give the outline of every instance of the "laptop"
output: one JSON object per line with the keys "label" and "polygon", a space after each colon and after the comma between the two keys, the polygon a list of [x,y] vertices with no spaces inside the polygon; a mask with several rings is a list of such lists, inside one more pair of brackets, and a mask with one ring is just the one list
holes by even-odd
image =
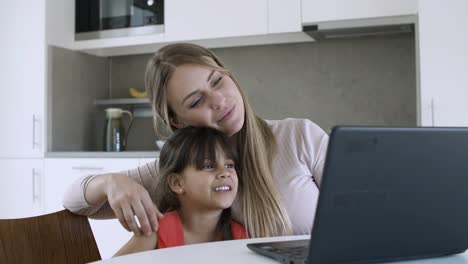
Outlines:
{"label": "laptop", "polygon": [[468,128],[382,127],[361,127],[339,126],[332,130],[330,138],[317,208],[310,239],[306,240],[265,243],[253,243],[247,245],[250,250],[288,264],[297,263],[377,263],[381,262],[434,257],[464,252],[468,247]]}

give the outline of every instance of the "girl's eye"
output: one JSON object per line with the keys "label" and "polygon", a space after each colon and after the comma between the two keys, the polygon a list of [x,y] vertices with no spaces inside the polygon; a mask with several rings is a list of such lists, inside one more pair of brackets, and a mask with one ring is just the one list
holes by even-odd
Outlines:
{"label": "girl's eye", "polygon": [[234,168],[234,163],[229,163],[225,164],[225,167],[228,168]]}
{"label": "girl's eye", "polygon": [[205,163],[207,164],[204,164],[202,168],[205,169],[212,169],[213,167],[214,166],[210,163]]}

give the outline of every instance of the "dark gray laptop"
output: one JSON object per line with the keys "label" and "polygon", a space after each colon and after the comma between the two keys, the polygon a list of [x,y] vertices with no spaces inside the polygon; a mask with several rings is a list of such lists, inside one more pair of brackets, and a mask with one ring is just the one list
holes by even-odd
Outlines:
{"label": "dark gray laptop", "polygon": [[468,128],[343,127],[334,127],[331,133],[317,209],[310,240],[298,241],[248,244],[249,249],[285,263],[371,263],[432,257],[460,253],[468,249]]}

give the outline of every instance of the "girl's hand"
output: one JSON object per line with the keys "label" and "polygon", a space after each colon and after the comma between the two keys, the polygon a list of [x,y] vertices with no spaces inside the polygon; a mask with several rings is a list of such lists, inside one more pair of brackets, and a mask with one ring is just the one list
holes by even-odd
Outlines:
{"label": "girl's hand", "polygon": [[[132,232],[136,235],[144,234],[148,237],[154,231],[155,233],[158,229],[158,218],[162,218],[162,215],[152,201],[146,189],[126,175],[118,174],[114,174],[109,177],[107,177],[105,191],[109,204],[119,221],[125,229]],[[135,216],[136,216],[140,225],[139,227],[136,221]]]}

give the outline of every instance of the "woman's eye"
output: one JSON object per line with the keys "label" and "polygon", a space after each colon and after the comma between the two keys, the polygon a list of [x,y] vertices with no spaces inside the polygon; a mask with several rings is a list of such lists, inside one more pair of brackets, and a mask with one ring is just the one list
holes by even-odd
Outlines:
{"label": "woman's eye", "polygon": [[224,166],[227,168],[234,168],[234,163],[228,163]]}
{"label": "woman's eye", "polygon": [[190,108],[193,108],[199,105],[199,104],[202,99],[200,98],[196,100],[190,104]]}
{"label": "woman's eye", "polygon": [[219,84],[223,77],[222,76],[218,77],[213,83],[213,86],[217,86]]}

